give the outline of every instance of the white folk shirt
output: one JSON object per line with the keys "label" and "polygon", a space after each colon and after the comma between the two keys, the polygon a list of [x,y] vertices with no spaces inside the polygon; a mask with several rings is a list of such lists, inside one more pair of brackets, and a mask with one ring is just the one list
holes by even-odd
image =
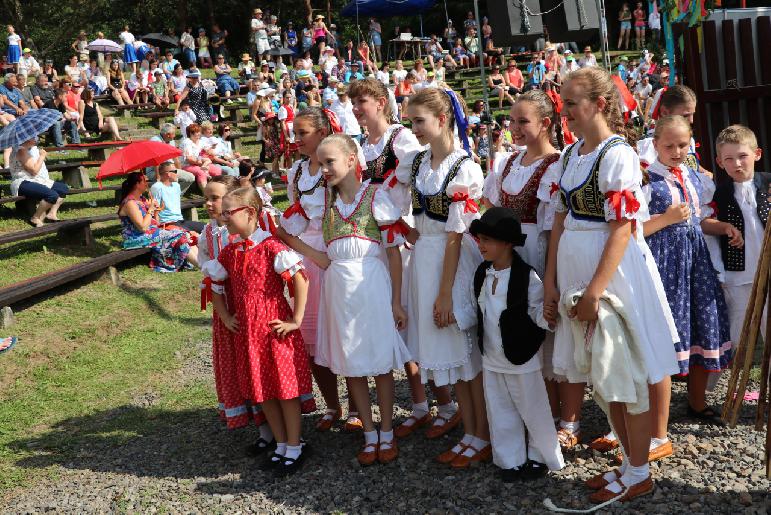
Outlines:
{"label": "white folk shirt", "polygon": [[732,286],[744,285],[753,283],[761,252],[761,247],[764,236],[764,228],[757,213],[756,190],[752,179],[741,183],[734,182],[734,197],[740,209],[744,222],[744,237],[745,271],[725,271],[725,284]]}
{"label": "white folk shirt", "polygon": [[[520,374],[528,373],[540,370],[542,366],[540,349],[536,355],[523,365],[515,365],[508,360],[504,353],[499,324],[501,313],[507,308],[507,296],[511,268],[496,271],[491,265],[487,272],[479,298],[479,306],[482,313],[484,326],[483,349],[483,367],[487,370],[499,373]],[[544,296],[543,285],[537,274],[531,269],[529,278],[528,295],[528,313],[532,320],[540,327],[549,330],[547,321],[543,318],[543,300]],[[497,277],[496,291],[493,294],[493,283]]]}

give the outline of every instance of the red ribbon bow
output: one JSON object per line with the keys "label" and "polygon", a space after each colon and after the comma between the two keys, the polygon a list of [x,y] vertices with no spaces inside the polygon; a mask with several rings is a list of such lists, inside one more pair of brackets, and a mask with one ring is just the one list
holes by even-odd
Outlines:
{"label": "red ribbon bow", "polygon": [[253,247],[255,247],[255,243],[251,239],[247,238],[246,240],[241,241],[235,244],[241,246],[243,251],[242,264],[242,275],[246,275],[247,257],[247,252]]}
{"label": "red ribbon bow", "polygon": [[396,187],[398,180],[395,174],[395,168],[392,169],[388,170],[384,173],[383,180],[386,185],[390,188]]}
{"label": "red ribbon bow", "polygon": [[392,224],[381,226],[379,227],[381,231],[387,231],[387,243],[393,243],[397,235],[401,235],[405,237],[409,234],[411,227],[405,222],[401,219]]}
{"label": "red ribbon bow", "polygon": [[274,221],[272,216],[268,212],[264,211],[261,215],[258,220],[258,224],[260,228],[264,231],[270,232],[271,235],[276,236],[277,228]]}
{"label": "red ribbon bow", "polygon": [[202,287],[201,291],[200,300],[201,311],[205,311],[208,303],[212,302],[213,296],[212,285],[221,285],[225,283],[213,280],[209,277],[205,277],[202,282]]}
{"label": "red ribbon bow", "polygon": [[335,113],[329,109],[322,109],[327,118],[331,129],[332,129],[332,133],[342,133],[343,130]]}
{"label": "red ribbon bow", "polygon": [[550,198],[555,192],[559,191],[559,186],[556,182],[552,182],[550,186],[549,193]]}
{"label": "red ribbon bow", "polygon": [[294,214],[298,214],[307,220],[309,220],[308,216],[301,204],[299,200],[298,200],[288,208],[283,214],[284,218],[288,219]]}
{"label": "red ribbon bow", "polygon": [[467,194],[463,193],[456,193],[451,197],[452,202],[465,202],[464,211],[466,213],[477,213],[479,210],[478,206],[474,200],[470,198]]}
{"label": "red ribbon bow", "polygon": [[680,186],[682,190],[685,202],[689,202],[688,191],[683,177],[681,169],[678,167],[670,167],[669,170],[675,178]]}
{"label": "red ribbon bow", "polygon": [[622,200],[624,200],[626,213],[632,214],[637,212],[640,206],[639,202],[631,191],[627,190],[623,190],[621,191],[610,191],[605,194],[605,198],[609,200],[611,208],[616,212],[616,220],[619,221],[622,219]]}
{"label": "red ribbon bow", "polygon": [[[294,298],[294,294],[295,294],[294,290],[293,275],[289,269],[288,269],[283,272],[279,275],[282,279],[287,285],[288,291],[291,298]],[[301,274],[307,281],[307,276],[304,270],[300,269],[297,273]]]}

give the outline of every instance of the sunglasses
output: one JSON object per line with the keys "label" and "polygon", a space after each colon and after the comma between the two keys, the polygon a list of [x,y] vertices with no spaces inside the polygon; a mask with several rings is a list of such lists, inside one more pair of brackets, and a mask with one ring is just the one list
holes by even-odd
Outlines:
{"label": "sunglasses", "polygon": [[253,206],[242,206],[240,207],[228,210],[222,210],[221,214],[223,218],[229,218],[236,213],[240,211],[242,211],[246,209],[249,209]]}
{"label": "sunglasses", "polygon": [[223,132],[231,132],[231,129],[229,128],[223,128]]}

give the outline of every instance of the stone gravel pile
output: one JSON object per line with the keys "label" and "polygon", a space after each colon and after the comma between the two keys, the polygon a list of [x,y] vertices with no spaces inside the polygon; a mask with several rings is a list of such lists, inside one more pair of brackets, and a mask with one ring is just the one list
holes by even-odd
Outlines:
{"label": "stone gravel pile", "polygon": [[[611,455],[594,452],[585,443],[607,429],[604,417],[595,404],[587,401],[583,423],[584,443],[566,455],[567,467],[560,472],[529,483],[502,484],[495,467],[488,463],[467,471],[454,471],[432,460],[462,436],[457,430],[441,440],[426,440],[420,432],[400,442],[400,458],[392,464],[362,468],[354,457],[363,440],[360,434],[344,434],[337,425],[330,433],[320,434],[312,430],[317,415],[304,417],[304,433],[312,453],[303,469],[292,477],[281,481],[258,469],[259,461],[246,456],[243,447],[257,436],[254,428],[230,432],[224,430],[213,409],[169,410],[158,408],[160,396],[155,392],[142,392],[129,405],[76,420],[69,420],[49,433],[15,443],[35,452],[18,465],[53,470],[31,487],[11,492],[0,502],[0,512],[17,514],[46,512],[67,513],[311,513],[326,512],[375,513],[413,512],[417,513],[484,512],[548,513],[542,503],[548,496],[557,506],[575,509],[590,508],[582,481],[611,466]],[[765,434],[753,430],[754,403],[747,403],[737,429],[697,425],[685,417],[685,385],[675,383],[670,431],[676,450],[675,455],[651,466],[657,486],[653,494],[622,505],[611,505],[599,513],[692,513],[771,514],[771,482],[765,479],[762,458]],[[208,343],[192,346],[192,355],[178,355],[182,366],[179,378],[187,382],[210,381],[211,369],[207,356]],[[397,403],[401,408],[410,406],[408,385],[402,374],[397,377]],[[725,391],[725,376],[709,400],[719,406]],[[399,407],[397,421],[409,414]]]}

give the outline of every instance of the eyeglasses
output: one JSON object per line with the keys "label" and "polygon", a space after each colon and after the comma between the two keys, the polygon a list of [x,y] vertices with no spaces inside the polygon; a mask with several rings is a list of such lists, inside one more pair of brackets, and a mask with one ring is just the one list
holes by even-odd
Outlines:
{"label": "eyeglasses", "polygon": [[240,207],[228,210],[222,210],[221,214],[223,218],[229,218],[234,214],[240,211],[251,208],[251,206],[242,206]]}
{"label": "eyeglasses", "polygon": [[231,129],[227,127],[225,127],[224,129],[223,127],[223,132],[231,132]]}

